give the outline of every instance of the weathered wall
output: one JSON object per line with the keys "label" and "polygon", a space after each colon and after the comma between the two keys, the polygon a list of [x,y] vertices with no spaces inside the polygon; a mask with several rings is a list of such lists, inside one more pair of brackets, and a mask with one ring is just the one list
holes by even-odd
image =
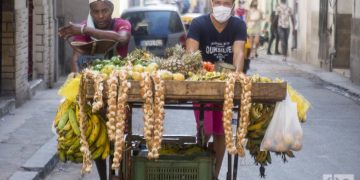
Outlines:
{"label": "weathered wall", "polygon": [[25,100],[29,98],[29,93],[28,70],[28,9],[26,5],[26,1],[20,0],[15,0],[15,28],[16,26],[15,45],[16,49],[15,58],[15,87],[16,95],[15,93],[16,100],[16,104],[18,105],[22,104]]}
{"label": "weathered wall", "polygon": [[44,0],[34,0],[34,4],[33,39],[34,39],[33,44],[33,59],[34,63],[33,70],[35,79],[43,79],[48,87],[52,87],[55,79],[55,44],[54,44],[56,36],[54,29],[53,10],[53,6],[52,1]]}
{"label": "weathered wall", "polygon": [[318,57],[319,49],[319,38],[318,34],[319,28],[319,4],[320,4],[319,0],[315,0],[311,1],[302,1],[299,4],[299,17],[301,17],[299,22],[298,39],[298,46],[297,53],[293,55],[299,60],[305,63],[311,64],[316,66],[320,66],[320,61]]}
{"label": "weathered wall", "polygon": [[360,85],[360,0],[354,0],[352,9],[353,9],[352,25],[351,38],[351,45],[350,66],[351,80],[356,84]]}
{"label": "weathered wall", "polygon": [[2,63],[1,76],[1,88],[2,95],[15,95],[15,21],[14,4],[13,0],[9,0],[7,3],[1,2],[3,8],[1,12],[2,14],[2,41],[1,39],[2,47],[2,55],[1,59]]}

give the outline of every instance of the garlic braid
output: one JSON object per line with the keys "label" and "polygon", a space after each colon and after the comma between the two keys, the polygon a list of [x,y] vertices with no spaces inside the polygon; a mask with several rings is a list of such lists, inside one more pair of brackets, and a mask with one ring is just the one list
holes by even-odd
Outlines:
{"label": "garlic braid", "polygon": [[245,156],[245,152],[244,147],[246,142],[245,138],[247,133],[247,129],[250,123],[250,115],[249,115],[251,107],[251,97],[252,91],[251,93],[252,87],[252,83],[251,78],[248,77],[242,73],[237,75],[237,79],[239,79],[241,84],[241,103],[239,111],[241,120],[239,126],[238,124],[237,133],[237,147],[238,155],[241,157]]}
{"label": "garlic braid", "polygon": [[153,137],[153,133],[152,133],[154,121],[153,112],[153,95],[151,78],[149,73],[145,73],[143,78],[140,82],[141,90],[141,95],[145,101],[143,105],[144,117],[144,138],[145,138],[148,149],[149,149],[148,158],[152,159],[153,157],[152,149],[153,147],[153,140],[152,142]]}
{"label": "garlic braid", "polygon": [[103,74],[94,74],[94,85],[95,89],[94,100],[92,107],[92,112],[94,113],[98,111],[104,106],[103,99],[104,82],[105,78]]}
{"label": "garlic braid", "polygon": [[233,135],[231,123],[232,121],[232,116],[233,110],[232,112],[233,105],[234,91],[235,83],[236,79],[234,74],[230,73],[227,80],[226,80],[224,96],[223,115],[223,125],[224,129],[226,146],[227,150],[230,154],[235,154],[236,152],[236,147],[235,147]]}
{"label": "garlic braid", "polygon": [[107,99],[108,108],[106,116],[107,116],[108,120],[106,123],[109,140],[111,141],[115,140],[115,129],[116,131],[115,122],[117,106],[118,86],[118,72],[114,70],[107,81],[108,87],[108,101]]}
{"label": "garlic braid", "polygon": [[91,172],[92,166],[91,153],[89,147],[89,145],[86,138],[85,132],[87,127],[88,127],[87,120],[87,116],[85,111],[86,101],[86,92],[87,82],[86,82],[91,75],[91,71],[84,70],[84,72],[81,78],[80,84],[79,99],[79,109],[80,117],[79,121],[80,129],[80,145],[81,143],[80,151],[82,152],[83,158],[83,163],[81,171],[82,174],[89,173]]}
{"label": "garlic braid", "polygon": [[126,106],[128,98],[128,91],[131,85],[128,83],[127,78],[127,72],[122,70],[119,74],[120,84],[118,91],[118,98],[116,123],[115,146],[114,156],[113,160],[112,169],[119,169],[120,165],[120,160],[122,159],[122,155],[124,150],[125,142],[124,136],[126,117]]}
{"label": "garlic braid", "polygon": [[152,77],[154,82],[155,87],[154,108],[154,117],[153,144],[152,155],[154,159],[158,159],[159,157],[159,151],[161,147],[162,138],[164,129],[163,125],[164,121],[165,112],[164,107],[165,101],[164,103],[165,97],[165,87],[164,80],[159,77],[159,75],[155,75]]}

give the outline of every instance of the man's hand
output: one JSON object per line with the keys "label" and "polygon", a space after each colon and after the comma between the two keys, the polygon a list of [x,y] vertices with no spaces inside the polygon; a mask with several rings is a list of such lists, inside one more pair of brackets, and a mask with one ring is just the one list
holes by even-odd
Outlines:
{"label": "man's hand", "polygon": [[79,24],[75,24],[71,22],[70,23],[70,24],[66,26],[60,28],[58,32],[59,36],[66,39],[69,37],[76,35],[78,35],[82,34],[81,29],[83,25]]}

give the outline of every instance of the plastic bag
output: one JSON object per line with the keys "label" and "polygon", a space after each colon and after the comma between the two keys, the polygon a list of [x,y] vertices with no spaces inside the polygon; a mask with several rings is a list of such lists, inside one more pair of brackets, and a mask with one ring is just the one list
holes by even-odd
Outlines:
{"label": "plastic bag", "polygon": [[274,114],[263,139],[260,147],[261,151],[266,150],[277,152],[285,152],[290,150],[297,151],[301,150],[302,146],[303,136],[303,132],[297,114],[297,104],[291,101],[289,94],[288,93],[286,99],[282,101],[277,103],[275,109]]}

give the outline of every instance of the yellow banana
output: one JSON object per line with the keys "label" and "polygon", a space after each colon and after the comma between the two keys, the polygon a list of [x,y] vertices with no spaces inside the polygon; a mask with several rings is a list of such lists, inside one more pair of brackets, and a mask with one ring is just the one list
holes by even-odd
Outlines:
{"label": "yellow banana", "polygon": [[69,121],[68,121],[65,126],[62,130],[65,131],[69,131],[71,129],[71,125]]}
{"label": "yellow banana", "polygon": [[93,127],[92,131],[88,140],[89,146],[90,146],[94,143],[95,143],[98,137],[100,130],[101,126],[100,121],[97,115],[92,115],[90,121],[91,119]]}
{"label": "yellow banana", "polygon": [[268,125],[267,124],[270,120],[264,118],[263,120],[255,124],[249,126],[247,130],[249,131],[262,130],[264,125]]}
{"label": "yellow banana", "polygon": [[80,130],[78,125],[77,122],[75,115],[75,113],[73,109],[69,109],[69,121],[73,130],[74,130],[74,133],[79,136],[80,134]]}
{"label": "yellow banana", "polygon": [[91,120],[88,120],[86,129],[85,134],[86,138],[88,139],[91,133],[93,128],[93,124]]}
{"label": "yellow banana", "polygon": [[104,150],[104,146],[99,146],[101,147],[98,147],[95,151],[91,153],[92,159],[96,160],[97,159],[101,156]]}
{"label": "yellow banana", "polygon": [[107,141],[105,147],[105,148],[102,154],[101,158],[104,160],[106,159],[110,152],[110,143],[111,142]]}
{"label": "yellow banana", "polygon": [[78,138],[79,140],[79,137],[74,137],[71,139],[67,140],[62,143],[61,144],[65,147],[70,147],[75,143]]}
{"label": "yellow banana", "polygon": [[96,144],[96,147],[99,147],[105,144],[107,140],[107,131],[105,126],[104,123],[101,122],[100,125],[101,129],[100,127],[100,133],[98,138],[95,144]]}

